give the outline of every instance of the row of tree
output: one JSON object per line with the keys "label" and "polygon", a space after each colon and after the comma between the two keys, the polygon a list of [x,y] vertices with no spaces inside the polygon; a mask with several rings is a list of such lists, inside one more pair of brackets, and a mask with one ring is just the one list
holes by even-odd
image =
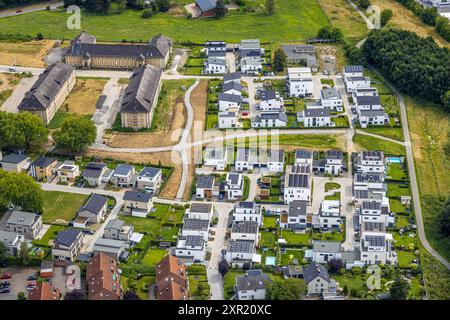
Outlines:
{"label": "row of tree", "polygon": [[400,89],[410,95],[422,97],[437,103],[441,103],[450,109],[450,51],[446,48],[442,48],[437,45],[432,38],[422,38],[413,32],[391,29],[386,31],[380,30],[372,30],[363,47],[363,54],[365,59],[371,64],[376,66]]}
{"label": "row of tree", "polygon": [[107,13],[109,12],[113,3],[115,3],[115,13],[121,13],[127,8],[138,10],[142,10],[146,8],[150,9],[152,14],[159,12],[166,12],[171,8],[171,4],[170,0],[158,0],[152,1],[148,4],[143,0],[64,0],[64,7],[68,8],[67,7],[71,5],[76,5],[85,9],[90,12]]}

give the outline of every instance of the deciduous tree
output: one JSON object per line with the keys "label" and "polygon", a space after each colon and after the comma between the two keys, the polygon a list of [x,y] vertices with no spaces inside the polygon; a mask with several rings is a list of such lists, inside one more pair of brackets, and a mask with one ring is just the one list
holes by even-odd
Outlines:
{"label": "deciduous tree", "polygon": [[71,116],[64,120],[61,126],[60,130],[53,134],[53,137],[57,147],[58,148],[69,151],[73,153],[80,153],[84,151],[91,145],[95,142],[96,136],[96,128],[92,120],[83,117]]}
{"label": "deciduous tree", "polygon": [[287,66],[287,57],[284,50],[282,48],[278,48],[274,53],[273,67],[276,72],[280,72],[284,70]]}

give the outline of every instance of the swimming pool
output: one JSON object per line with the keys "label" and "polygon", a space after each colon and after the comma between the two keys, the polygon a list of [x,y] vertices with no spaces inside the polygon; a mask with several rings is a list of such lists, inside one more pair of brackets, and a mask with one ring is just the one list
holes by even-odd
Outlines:
{"label": "swimming pool", "polygon": [[401,160],[404,160],[400,157],[389,157],[385,160],[389,163],[402,163],[403,161]]}
{"label": "swimming pool", "polygon": [[265,265],[268,266],[275,266],[276,264],[276,257],[272,256],[267,256],[265,260]]}

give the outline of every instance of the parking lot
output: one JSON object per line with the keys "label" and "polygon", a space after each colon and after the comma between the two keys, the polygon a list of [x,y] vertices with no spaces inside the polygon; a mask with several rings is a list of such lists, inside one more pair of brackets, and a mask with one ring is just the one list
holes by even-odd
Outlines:
{"label": "parking lot", "polygon": [[2,275],[6,273],[12,273],[12,278],[10,279],[0,280],[1,283],[6,281],[11,283],[10,289],[10,293],[6,293],[0,294],[0,300],[17,300],[17,296],[19,292],[23,292],[27,295],[26,287],[28,282],[27,279],[28,276],[37,272],[37,268],[32,268],[26,267],[22,268],[16,267],[12,267],[8,268],[4,268],[0,269],[0,274]]}

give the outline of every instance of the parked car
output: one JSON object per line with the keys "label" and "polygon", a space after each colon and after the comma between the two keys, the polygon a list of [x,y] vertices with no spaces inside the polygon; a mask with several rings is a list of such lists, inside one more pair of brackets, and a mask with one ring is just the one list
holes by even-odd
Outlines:
{"label": "parked car", "polygon": [[26,291],[31,291],[36,288],[36,285],[27,285],[26,287]]}
{"label": "parked car", "polygon": [[10,279],[12,278],[12,274],[10,273],[5,273],[1,275],[0,278],[2,280],[6,279]]}
{"label": "parked car", "polygon": [[17,72],[17,68],[15,66],[11,66],[8,68],[9,72]]}
{"label": "parked car", "polygon": [[3,287],[5,288],[0,288],[0,294],[5,293],[10,293],[10,288],[8,287]]}
{"label": "parked car", "polygon": [[95,234],[95,231],[90,229],[83,229],[82,232],[86,234],[91,235]]}
{"label": "parked car", "polygon": [[23,10],[20,9],[16,10],[16,13],[22,13],[22,11]]}
{"label": "parked car", "polygon": [[27,277],[28,282],[29,281],[32,281],[37,280],[37,276],[34,274],[30,275]]}
{"label": "parked car", "polygon": [[0,287],[10,286],[12,284],[10,282],[6,281],[0,283]]}

